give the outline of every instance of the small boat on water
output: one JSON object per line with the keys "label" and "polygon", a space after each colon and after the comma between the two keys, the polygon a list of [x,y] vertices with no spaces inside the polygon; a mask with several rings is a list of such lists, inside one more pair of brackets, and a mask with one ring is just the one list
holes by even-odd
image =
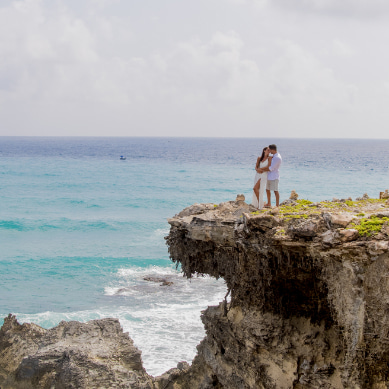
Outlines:
{"label": "small boat on water", "polygon": [[126,157],[122,156],[120,156],[120,160],[126,160]]}

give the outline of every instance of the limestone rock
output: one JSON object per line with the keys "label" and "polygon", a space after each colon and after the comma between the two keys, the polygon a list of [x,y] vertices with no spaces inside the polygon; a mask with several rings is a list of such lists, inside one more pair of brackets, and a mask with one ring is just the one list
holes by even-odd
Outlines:
{"label": "limestone rock", "polygon": [[357,230],[353,229],[345,229],[343,230],[339,230],[340,238],[343,242],[346,242],[356,240],[359,236],[359,234]]}
{"label": "limestone rock", "polygon": [[380,199],[389,199],[389,192],[387,188],[384,192],[380,192]]}
{"label": "limestone rock", "polygon": [[199,204],[195,204],[190,206],[181,211],[176,217],[178,217],[183,218],[181,217],[196,215],[201,214],[213,209],[215,206],[215,204]]}
{"label": "limestone rock", "polygon": [[33,324],[19,324],[15,316],[9,315],[5,320],[0,332],[0,385],[1,389],[12,388],[75,388],[79,389],[106,388],[154,388],[152,377],[147,375],[142,365],[141,354],[127,334],[123,333],[122,329],[117,319],[110,319],[94,320],[87,323],[71,322],[62,322],[54,328],[47,330]]}
{"label": "limestone rock", "polygon": [[307,221],[303,220],[303,221],[296,224],[290,224],[288,231],[289,234],[296,237],[313,237],[317,235],[318,228],[318,222],[317,222],[313,220],[309,220]]}
{"label": "limestone rock", "polygon": [[260,215],[255,215],[246,219],[245,222],[246,222],[246,226],[252,230],[258,229],[258,230],[262,231],[266,231],[273,228],[278,225],[277,219],[272,215],[268,214],[258,214]]}
{"label": "limestone rock", "polygon": [[347,213],[332,213],[330,216],[330,221],[332,225],[339,227],[346,227],[355,217],[354,215]]}
{"label": "limestone rock", "polygon": [[[221,236],[231,228],[229,214],[215,207],[206,218],[194,225],[181,220],[179,227],[172,225],[167,241],[171,259],[180,266],[187,277],[199,273],[224,278],[232,300],[204,310],[202,317],[206,330],[206,337],[198,347],[198,354],[187,371],[167,384],[166,389],[184,388],[305,389],[336,389],[389,387],[387,368],[389,321],[387,317],[387,302],[389,298],[389,243],[383,232],[363,236],[358,233],[358,219],[386,213],[384,202],[368,202],[350,205],[346,202],[318,203],[304,208],[299,204],[293,209],[293,205],[280,206],[276,216],[265,210],[259,213],[243,212],[243,222],[236,218],[231,238],[222,242],[218,239],[198,240],[193,238],[192,230],[200,228],[209,229],[213,225]],[[357,227],[347,229],[354,220]]]}
{"label": "limestone rock", "polygon": [[359,201],[364,200],[368,200],[370,198],[367,193],[364,193],[362,197],[357,197],[356,200]]}
{"label": "limestone rock", "polygon": [[323,243],[328,245],[332,245],[337,243],[337,231],[329,230],[322,234],[321,234],[320,238],[321,238]]}
{"label": "limestone rock", "polygon": [[381,212],[377,212],[376,216],[380,218],[387,217],[389,217],[389,211],[379,211]]}
{"label": "limestone rock", "polygon": [[282,201],[280,205],[282,206],[287,205],[295,206],[297,203],[296,201],[289,199],[284,200],[283,203]]}

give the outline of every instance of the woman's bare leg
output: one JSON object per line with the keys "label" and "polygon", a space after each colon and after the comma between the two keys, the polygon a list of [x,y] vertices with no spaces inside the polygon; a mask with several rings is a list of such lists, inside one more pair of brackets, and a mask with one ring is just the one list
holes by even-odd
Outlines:
{"label": "woman's bare leg", "polygon": [[257,198],[259,204],[259,193],[260,183],[261,179],[259,179],[255,185],[253,189],[254,192]]}

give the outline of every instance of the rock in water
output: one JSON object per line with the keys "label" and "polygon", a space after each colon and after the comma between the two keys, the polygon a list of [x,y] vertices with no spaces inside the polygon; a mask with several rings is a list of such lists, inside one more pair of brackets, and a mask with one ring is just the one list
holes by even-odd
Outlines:
{"label": "rock in water", "polygon": [[0,332],[0,389],[15,388],[45,388],[82,389],[105,388],[154,388],[153,378],[146,373],[142,365],[141,353],[133,344],[127,333],[123,333],[118,319],[110,319],[94,320],[87,323],[82,323],[74,321],[68,322],[64,321],[54,328],[47,330],[33,324],[19,324],[14,316],[9,315],[5,320]]}

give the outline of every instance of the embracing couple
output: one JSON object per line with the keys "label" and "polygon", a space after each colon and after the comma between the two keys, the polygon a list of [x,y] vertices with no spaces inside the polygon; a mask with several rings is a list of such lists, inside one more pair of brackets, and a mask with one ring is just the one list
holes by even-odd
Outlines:
{"label": "embracing couple", "polygon": [[[282,161],[282,157],[277,151],[277,147],[274,143],[263,149],[262,155],[257,160],[255,169],[256,173],[254,183],[252,205],[259,209],[271,207],[271,191],[274,192],[277,208],[279,205],[279,193],[278,189],[279,179],[279,171]],[[265,190],[266,188],[267,202],[265,205],[263,199]]]}

